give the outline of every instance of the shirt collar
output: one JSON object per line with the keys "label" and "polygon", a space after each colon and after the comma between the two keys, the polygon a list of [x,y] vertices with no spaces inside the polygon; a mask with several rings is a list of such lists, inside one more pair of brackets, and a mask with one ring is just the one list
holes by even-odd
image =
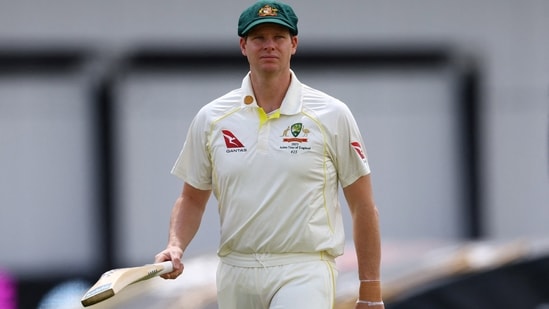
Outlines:
{"label": "shirt collar", "polygon": [[[301,82],[298,80],[294,72],[290,69],[291,75],[291,81],[288,89],[282,102],[280,109],[280,114],[291,115],[296,114],[300,112],[302,108],[301,92],[302,86]],[[259,107],[257,104],[251,83],[250,76],[249,72],[243,79],[241,88],[242,90],[242,94],[241,101],[242,105]]]}

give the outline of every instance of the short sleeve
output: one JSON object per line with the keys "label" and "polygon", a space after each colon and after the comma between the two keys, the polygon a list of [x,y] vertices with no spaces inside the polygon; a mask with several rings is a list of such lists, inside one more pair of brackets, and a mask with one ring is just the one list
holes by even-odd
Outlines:
{"label": "short sleeve", "polygon": [[196,188],[203,190],[208,190],[212,188],[212,169],[210,157],[208,150],[208,139],[209,135],[208,122],[203,108],[197,114],[191,123],[182,149],[171,171],[172,174],[182,179],[189,184]]}
{"label": "short sleeve", "polygon": [[337,120],[337,131],[335,135],[336,166],[339,180],[343,188],[353,183],[359,178],[370,173],[370,169],[364,142],[356,121],[349,108],[344,104]]}

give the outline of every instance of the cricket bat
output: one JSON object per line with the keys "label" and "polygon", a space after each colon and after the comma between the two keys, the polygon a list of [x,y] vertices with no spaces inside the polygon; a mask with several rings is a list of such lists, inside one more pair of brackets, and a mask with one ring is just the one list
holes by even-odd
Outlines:
{"label": "cricket bat", "polygon": [[132,284],[165,274],[173,271],[173,265],[171,261],[152,264],[147,264],[142,266],[134,267],[113,269],[103,273],[99,279],[84,295],[81,300],[82,305],[85,307],[90,306],[103,301],[116,295],[123,289]]}

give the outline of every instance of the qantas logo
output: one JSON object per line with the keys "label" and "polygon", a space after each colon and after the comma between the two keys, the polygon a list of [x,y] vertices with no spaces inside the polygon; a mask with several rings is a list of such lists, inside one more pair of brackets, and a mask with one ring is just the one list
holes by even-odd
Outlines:
{"label": "qantas logo", "polygon": [[351,142],[351,145],[355,150],[362,160],[366,158],[366,156],[359,142]]}
{"label": "qantas logo", "polygon": [[227,148],[227,153],[232,152],[246,152],[247,150],[245,147],[231,131],[227,130],[222,130],[223,137]]}

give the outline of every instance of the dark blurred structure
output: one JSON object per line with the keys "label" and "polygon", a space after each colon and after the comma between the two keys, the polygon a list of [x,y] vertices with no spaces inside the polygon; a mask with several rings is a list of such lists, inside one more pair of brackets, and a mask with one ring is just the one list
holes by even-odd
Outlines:
{"label": "dark blurred structure", "polygon": [[549,308],[549,290],[547,286],[549,279],[549,257],[545,256],[536,259],[518,262],[484,272],[468,274],[453,277],[443,278],[424,287],[424,289],[407,296],[386,306],[387,309],[477,309],[498,308],[521,309],[544,309]]}

